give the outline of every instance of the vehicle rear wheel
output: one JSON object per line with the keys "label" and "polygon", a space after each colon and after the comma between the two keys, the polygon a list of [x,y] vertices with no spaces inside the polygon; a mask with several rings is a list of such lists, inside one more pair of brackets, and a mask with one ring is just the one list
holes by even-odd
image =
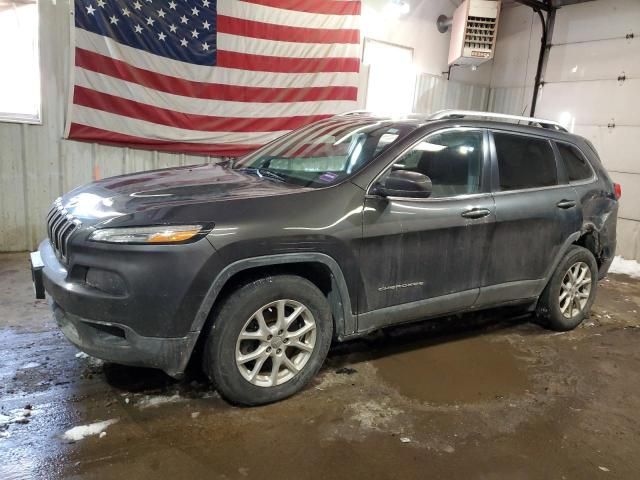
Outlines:
{"label": "vehicle rear wheel", "polygon": [[205,345],[203,368],[224,398],[231,402],[246,405],[259,405],[281,400],[298,392],[312,379],[322,365],[329,349],[333,333],[332,319],[329,306],[324,295],[314,284],[303,278],[291,275],[279,275],[256,280],[243,286],[228,296],[214,313],[213,323]]}
{"label": "vehicle rear wheel", "polygon": [[551,279],[540,298],[538,305],[537,314],[543,325],[553,330],[560,331],[567,331],[575,328],[587,317],[595,299],[597,287],[598,270],[596,261],[593,255],[589,250],[576,245],[572,246],[558,266]]}

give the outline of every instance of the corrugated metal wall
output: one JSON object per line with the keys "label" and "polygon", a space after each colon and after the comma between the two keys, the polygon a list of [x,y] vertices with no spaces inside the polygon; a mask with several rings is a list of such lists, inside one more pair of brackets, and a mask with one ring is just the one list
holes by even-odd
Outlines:
{"label": "corrugated metal wall", "polygon": [[[103,177],[145,170],[198,163],[216,160],[210,158],[136,150],[70,141],[62,139],[69,80],[70,40],[70,9],[68,0],[44,0],[39,2],[41,23],[40,32],[42,80],[43,121],[42,125],[0,123],[0,251],[21,251],[34,249],[45,235],[44,220],[51,202],[61,194],[98,177]],[[418,78],[414,111],[428,113],[446,108],[485,109],[489,96],[489,89],[446,80],[432,75],[424,74]],[[366,86],[368,68],[364,67],[361,85]],[[364,105],[365,88],[361,88],[360,102]]]}
{"label": "corrugated metal wall", "polygon": [[447,109],[486,110],[489,101],[490,91],[489,87],[468,84],[455,81],[449,81],[441,77],[425,73],[418,76],[416,87],[415,105],[414,110],[421,113],[432,113],[440,110]]}

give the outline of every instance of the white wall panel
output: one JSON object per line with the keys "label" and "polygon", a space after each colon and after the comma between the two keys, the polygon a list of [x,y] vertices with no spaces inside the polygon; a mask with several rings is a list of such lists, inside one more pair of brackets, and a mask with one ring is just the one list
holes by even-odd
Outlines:
{"label": "white wall panel", "polygon": [[617,229],[617,243],[616,254],[628,259],[640,259],[640,222],[618,218]]}
{"label": "white wall panel", "polygon": [[388,12],[389,0],[364,0],[362,5],[361,36],[402,46],[409,47],[414,50],[413,62],[418,72],[427,72],[432,74],[439,75],[447,69],[447,60],[450,35],[439,33],[436,24],[439,14],[452,15],[456,5],[450,0],[409,1],[411,8],[410,14],[396,18]]}
{"label": "white wall panel", "polygon": [[26,208],[24,190],[25,175],[24,171],[23,152],[21,137],[21,125],[13,124],[0,129],[0,245],[7,249],[18,250],[26,250],[26,238],[24,229]]}
{"label": "white wall panel", "polygon": [[620,83],[616,80],[608,80],[587,82],[554,83],[545,85],[540,91],[536,116],[559,120],[570,117],[573,125],[592,125],[605,126],[613,120],[618,125],[640,125],[640,108],[631,108],[635,99],[640,99],[640,79]]}
{"label": "white wall panel", "polygon": [[640,221],[640,201],[637,200],[640,198],[640,175],[628,173],[610,172],[609,173],[613,181],[619,183],[621,186],[623,195],[620,204],[619,213],[619,217],[631,220]]}
{"label": "white wall panel", "polygon": [[560,45],[551,48],[545,74],[545,82],[574,81],[613,79],[624,73],[628,78],[640,78],[640,37],[632,40],[620,39],[596,42]]}
{"label": "white wall panel", "polygon": [[541,37],[541,25],[537,15],[528,7],[516,7],[503,10],[500,19],[491,80],[491,87],[522,87],[534,84]]}
{"label": "white wall panel", "polygon": [[555,25],[553,44],[564,43],[572,43],[619,37],[634,32],[638,35],[640,28],[640,0],[600,0],[562,8],[558,12]]}
{"label": "white wall panel", "polygon": [[640,174],[640,135],[638,131],[638,127],[628,127],[620,126],[612,128],[593,126],[576,126],[575,133],[589,139],[597,148],[599,154],[605,167],[611,172],[630,173]]}

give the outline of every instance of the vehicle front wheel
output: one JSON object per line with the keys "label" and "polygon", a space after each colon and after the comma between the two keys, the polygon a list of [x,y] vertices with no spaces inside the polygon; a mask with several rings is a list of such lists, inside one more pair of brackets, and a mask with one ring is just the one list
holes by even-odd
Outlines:
{"label": "vehicle front wheel", "polygon": [[538,317],[543,325],[553,330],[560,331],[566,331],[576,328],[588,315],[595,299],[598,275],[597,263],[592,253],[581,246],[573,245],[558,266],[551,279],[540,298],[537,311]]}
{"label": "vehicle front wheel", "polygon": [[331,312],[325,296],[313,283],[301,277],[290,275],[276,275],[252,281],[230,294],[214,312],[213,322],[205,345],[203,368],[222,396],[230,402],[245,405],[259,405],[281,400],[298,392],[313,378],[326,358],[331,342],[333,331]]}

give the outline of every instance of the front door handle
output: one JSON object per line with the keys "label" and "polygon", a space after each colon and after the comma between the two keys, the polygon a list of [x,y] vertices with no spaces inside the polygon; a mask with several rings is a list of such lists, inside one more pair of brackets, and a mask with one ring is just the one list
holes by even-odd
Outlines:
{"label": "front door handle", "polygon": [[482,218],[486,216],[490,215],[491,211],[487,209],[481,208],[473,208],[462,213],[461,216],[465,218],[476,219]]}
{"label": "front door handle", "polygon": [[572,200],[568,200],[564,199],[557,203],[557,207],[563,209],[567,209],[572,208],[576,206],[576,202]]}

